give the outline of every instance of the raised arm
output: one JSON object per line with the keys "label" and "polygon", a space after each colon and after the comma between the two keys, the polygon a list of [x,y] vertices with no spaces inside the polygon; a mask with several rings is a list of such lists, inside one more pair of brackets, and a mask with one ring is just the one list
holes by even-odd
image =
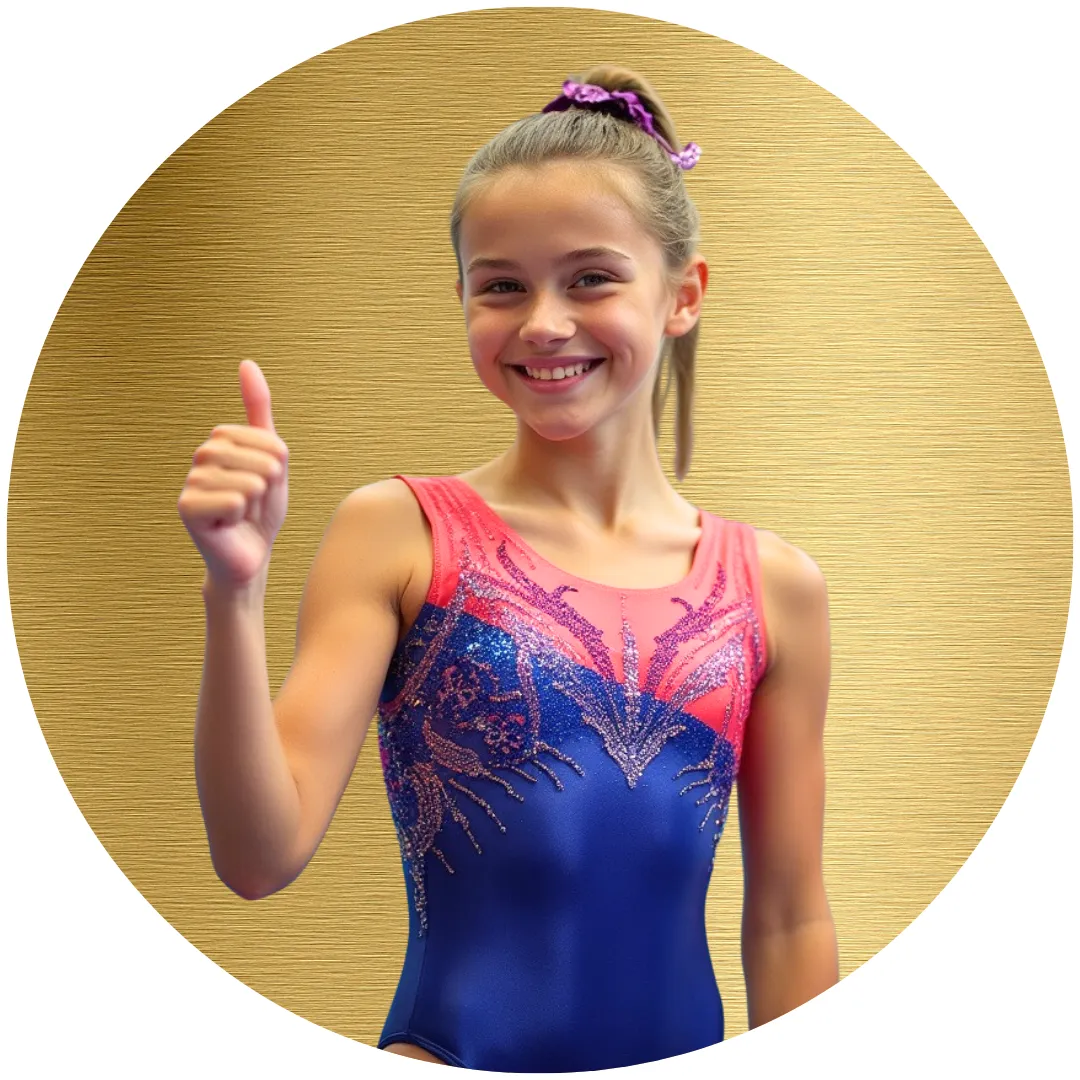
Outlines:
{"label": "raised arm", "polygon": [[213,863],[221,879],[244,899],[259,899],[283,888],[298,876],[317,850],[347,785],[375,712],[399,630],[398,602],[410,572],[408,538],[415,533],[416,508],[399,480],[384,480],[356,490],[342,501],[328,526],[309,573],[300,606],[294,661],[276,699],[271,702],[267,680],[261,588],[251,598],[215,589],[208,574],[204,592],[207,614],[207,646],[196,727],[196,773]]}
{"label": "raised arm", "polygon": [[836,933],[823,881],[822,852],[825,787],[823,736],[830,676],[830,634],[826,583],[818,566],[805,552],[768,530],[758,530],[766,619],[773,656],[768,671],[757,686],[747,724],[738,776],[738,807],[744,871],[744,899],[742,921],[742,960],[747,989],[749,1027],[757,1027],[801,1004],[839,981]]}

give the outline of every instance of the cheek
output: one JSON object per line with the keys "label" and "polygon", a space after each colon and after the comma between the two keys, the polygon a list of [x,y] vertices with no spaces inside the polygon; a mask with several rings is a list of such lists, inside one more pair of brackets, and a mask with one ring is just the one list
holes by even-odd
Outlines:
{"label": "cheek", "polygon": [[505,341],[507,334],[506,320],[499,318],[499,314],[490,310],[485,310],[472,315],[467,326],[467,337],[475,359],[484,360],[486,355],[501,347],[500,343]]}
{"label": "cheek", "polygon": [[620,368],[629,377],[637,377],[653,363],[654,344],[659,345],[654,326],[642,311],[621,308],[604,315],[592,325],[593,336],[607,348],[620,362]]}
{"label": "cheek", "polygon": [[499,400],[509,403],[510,393],[508,382],[513,373],[504,368],[499,360],[505,349],[505,335],[496,334],[491,327],[473,323],[468,330],[468,342],[472,366],[482,385]]}
{"label": "cheek", "polygon": [[618,342],[629,347],[639,348],[655,334],[655,325],[643,303],[636,303],[628,297],[625,302],[597,308],[590,322],[595,333],[602,334],[613,342]]}

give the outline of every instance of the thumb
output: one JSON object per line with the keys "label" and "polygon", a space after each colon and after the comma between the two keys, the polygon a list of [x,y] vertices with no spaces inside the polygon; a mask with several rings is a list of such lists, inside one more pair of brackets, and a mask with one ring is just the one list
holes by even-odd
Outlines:
{"label": "thumb", "polygon": [[272,417],[270,389],[263,373],[254,361],[244,360],[240,366],[239,375],[241,392],[245,407],[248,423],[252,426],[264,428],[276,433]]}

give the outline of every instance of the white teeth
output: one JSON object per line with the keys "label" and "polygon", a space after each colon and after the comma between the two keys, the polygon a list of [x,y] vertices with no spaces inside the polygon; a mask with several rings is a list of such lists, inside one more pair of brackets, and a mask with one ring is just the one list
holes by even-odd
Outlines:
{"label": "white teeth", "polygon": [[581,374],[591,368],[593,362],[585,362],[567,367],[543,368],[537,369],[526,367],[525,369],[529,377],[543,381],[557,380]]}

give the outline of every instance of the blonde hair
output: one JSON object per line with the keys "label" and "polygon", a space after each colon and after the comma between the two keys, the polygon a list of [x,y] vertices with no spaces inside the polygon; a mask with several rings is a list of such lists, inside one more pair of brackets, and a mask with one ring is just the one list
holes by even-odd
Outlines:
{"label": "blonde hair", "polygon": [[[566,110],[532,114],[504,128],[475,154],[464,171],[452,209],[449,229],[461,280],[460,228],[467,207],[483,185],[505,169],[516,166],[536,166],[552,160],[579,159],[623,166],[639,179],[639,186],[627,185],[625,193],[643,227],[658,242],[663,253],[669,289],[676,289],[700,239],[700,216],[689,196],[680,170],[654,138],[632,122],[599,111],[572,106]],[[692,412],[694,393],[694,366],[700,321],[686,335],[665,339],[652,395],[653,436],[657,437],[673,377],[676,391],[675,442],[675,475],[680,482],[688,472],[693,443]],[[608,90],[633,91],[653,116],[655,128],[676,150],[680,148],[671,116],[654,88],[644,77],[627,68],[606,64],[591,66],[573,77],[574,81],[599,85]]]}

